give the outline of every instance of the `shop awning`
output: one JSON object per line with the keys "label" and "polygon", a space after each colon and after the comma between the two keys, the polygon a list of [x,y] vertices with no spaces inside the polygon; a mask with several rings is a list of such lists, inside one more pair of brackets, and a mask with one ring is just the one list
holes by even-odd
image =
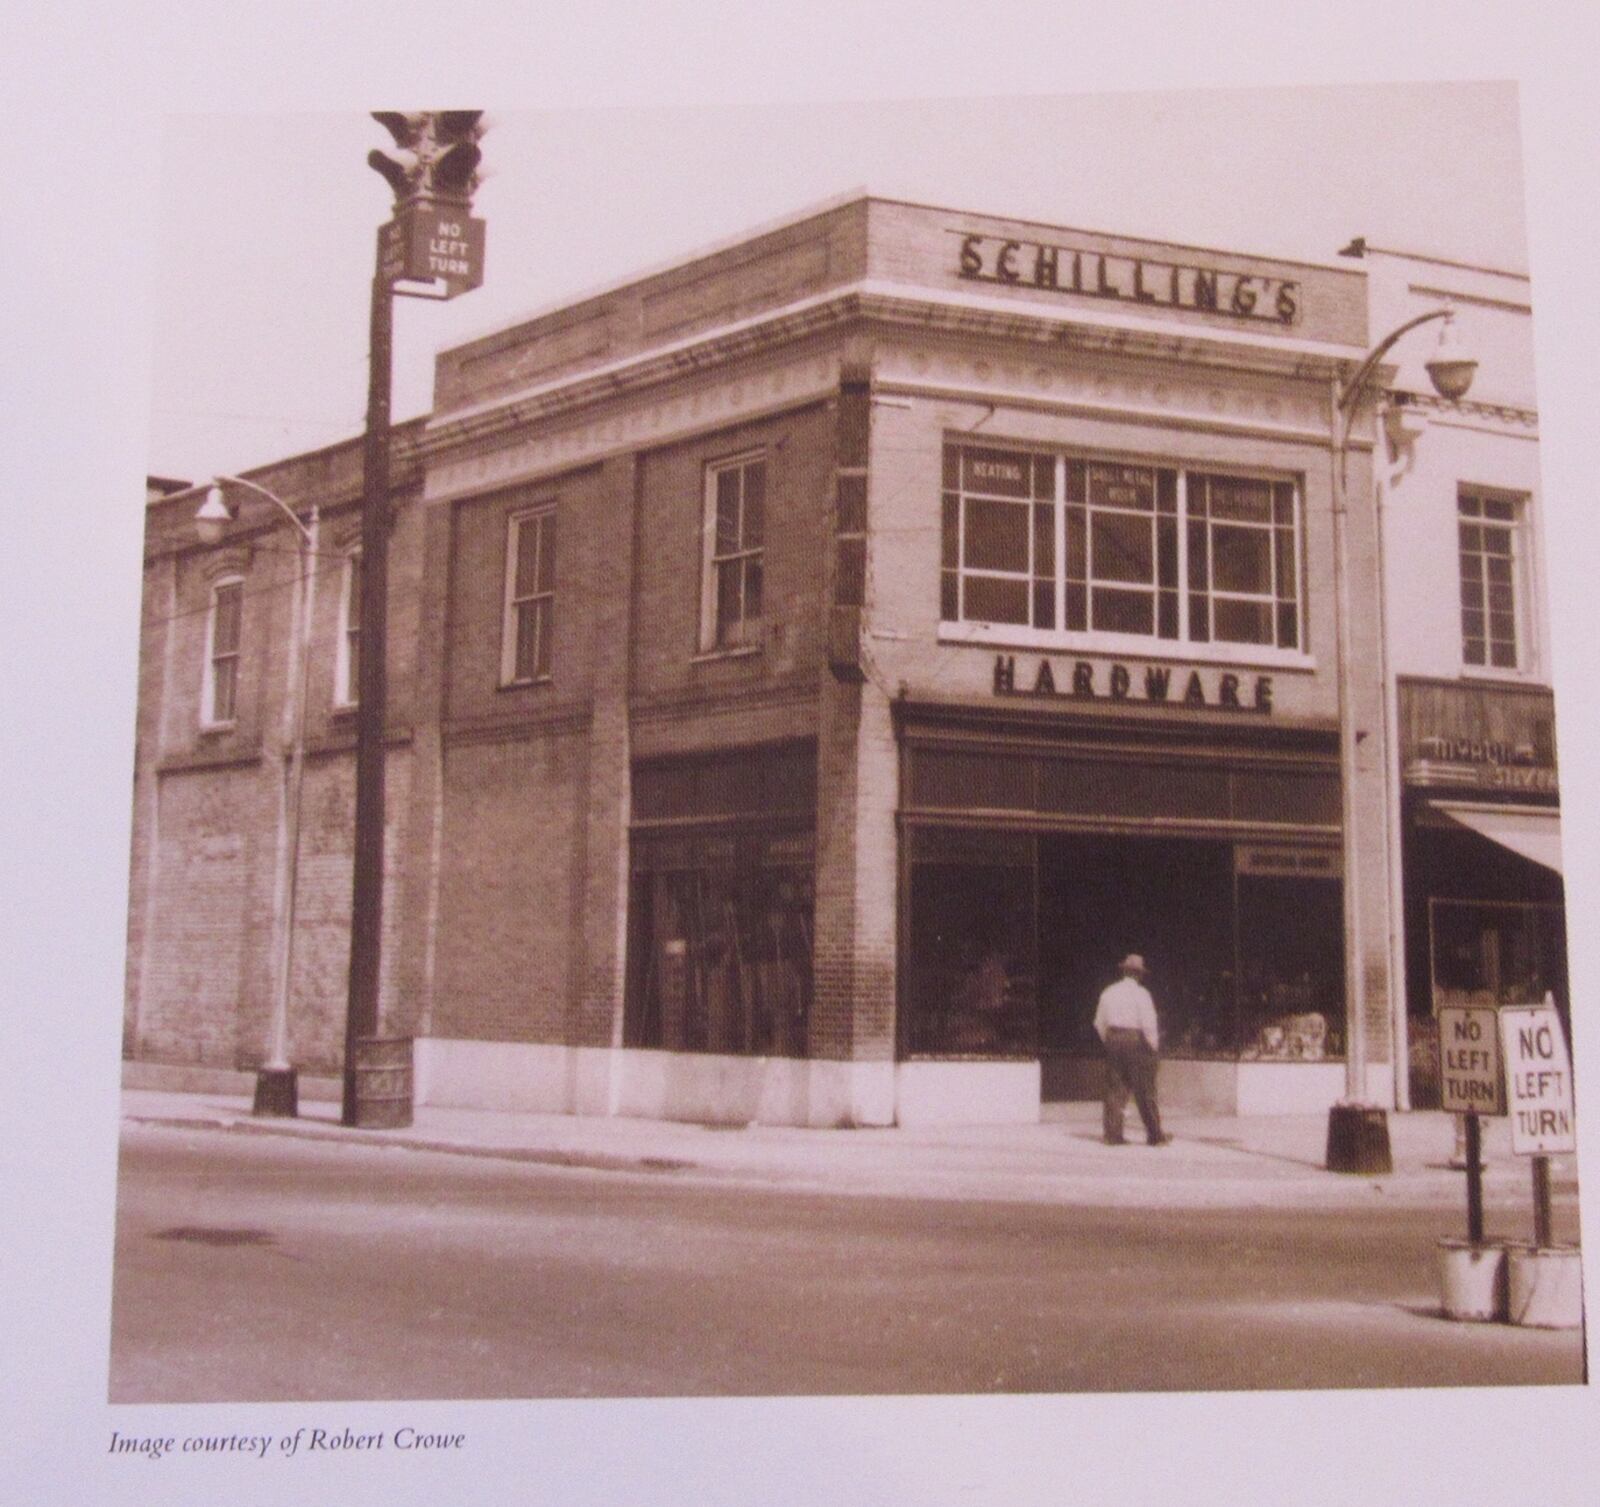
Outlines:
{"label": "shop awning", "polygon": [[1562,869],[1559,815],[1558,811],[1499,807],[1463,802],[1431,801],[1430,808],[1526,859],[1560,873]]}

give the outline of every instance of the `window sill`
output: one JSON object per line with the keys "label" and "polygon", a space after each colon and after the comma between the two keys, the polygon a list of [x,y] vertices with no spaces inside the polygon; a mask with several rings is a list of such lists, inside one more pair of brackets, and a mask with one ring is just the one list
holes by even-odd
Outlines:
{"label": "window sill", "polygon": [[1005,649],[1026,649],[1044,653],[1090,655],[1228,665],[1237,667],[1314,672],[1318,667],[1316,658],[1302,652],[1249,644],[1191,643],[1115,634],[1078,634],[1014,625],[940,622],[938,630],[938,642]]}
{"label": "window sill", "polygon": [[1464,664],[1460,672],[1463,679],[1490,684],[1496,683],[1517,685],[1544,684],[1544,679],[1533,668],[1514,668],[1481,666]]}
{"label": "window sill", "polygon": [[547,674],[536,678],[502,681],[496,686],[497,692],[506,692],[552,686],[553,682],[553,675]]}
{"label": "window sill", "polygon": [[234,720],[214,722],[208,721],[199,723],[198,731],[201,736],[219,736],[237,731],[238,721]]}
{"label": "window sill", "polygon": [[691,657],[690,664],[698,664],[753,657],[762,653],[762,646],[757,644],[731,646],[719,649],[704,650]]}

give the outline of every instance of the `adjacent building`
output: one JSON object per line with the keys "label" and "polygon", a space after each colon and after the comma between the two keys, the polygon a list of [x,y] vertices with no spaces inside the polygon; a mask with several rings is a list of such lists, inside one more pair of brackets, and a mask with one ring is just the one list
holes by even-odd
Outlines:
{"label": "adjacent building", "polygon": [[[1345,1092],[1345,857],[1363,976],[1368,1098],[1402,1104],[1437,993],[1417,982],[1470,901],[1515,906],[1480,934],[1559,934],[1559,884],[1521,867],[1465,896],[1452,842],[1510,844],[1508,820],[1547,837],[1554,786],[1538,575],[1532,402],[1514,376],[1458,410],[1434,408],[1399,367],[1383,408],[1358,412],[1346,456],[1349,660],[1340,666],[1333,501],[1338,384],[1414,299],[1472,294],[1468,330],[1526,342],[1526,284],[1469,271],[1380,283],[1379,256],[1302,264],[855,196],[440,354],[432,415],[396,435],[382,1026],[413,1038],[421,1101],[810,1126],[1037,1119],[1043,1102],[1098,1092],[1094,997],[1129,950],[1148,958],[1165,1026],[1164,1096],[1180,1105],[1243,1113],[1323,1109]],[[323,510],[307,762],[296,896],[282,895],[292,531],[261,503],[214,549],[189,542],[194,493],[150,503],[126,1047],[141,1062],[247,1069],[262,1061],[276,946],[294,915],[291,1057],[305,1071],[335,1068],[342,1041],[349,893],[359,449],[352,444],[251,473],[293,505]],[[1515,540],[1517,661],[1507,666],[1497,550],[1507,504]],[[1357,724],[1350,801],[1341,802],[1340,707]],[[1464,602],[1469,556],[1479,561],[1483,628]]]}

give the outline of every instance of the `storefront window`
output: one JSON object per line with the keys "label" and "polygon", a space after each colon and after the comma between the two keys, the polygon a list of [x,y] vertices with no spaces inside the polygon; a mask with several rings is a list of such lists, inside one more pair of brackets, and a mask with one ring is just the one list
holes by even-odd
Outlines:
{"label": "storefront window", "polygon": [[1243,876],[1238,880],[1239,956],[1239,1048],[1242,1059],[1313,1060],[1342,1056],[1344,1003],[1341,887],[1338,880]]}
{"label": "storefront window", "polygon": [[626,1033],[629,1045],[678,1051],[789,1056],[804,1056],[811,995],[813,901],[809,841],[727,836],[654,840],[638,844],[630,899],[634,960]]}
{"label": "storefront window", "polygon": [[1120,463],[1105,459],[952,444],[945,448],[943,475],[941,620],[1196,643],[1249,644],[1296,651],[1301,645],[1301,545],[1297,487],[1289,480]]}
{"label": "storefront window", "polygon": [[905,1050],[911,1055],[1030,1057],[1036,1053],[1034,881],[1031,838],[1004,834],[925,831],[914,834],[910,878],[908,955],[904,967]]}

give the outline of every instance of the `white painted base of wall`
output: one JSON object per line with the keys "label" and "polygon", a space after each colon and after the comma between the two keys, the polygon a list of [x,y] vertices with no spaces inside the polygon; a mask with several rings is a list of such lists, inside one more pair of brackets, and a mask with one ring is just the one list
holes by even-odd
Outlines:
{"label": "white painted base of wall", "polygon": [[[415,1101],[420,1105],[550,1113],[623,1116],[714,1124],[832,1127],[904,1125],[1037,1123],[1041,1115],[1039,1062],[848,1062],[418,1038],[414,1045]],[[1223,1115],[1324,1114],[1345,1096],[1343,1062],[1216,1062],[1170,1059],[1160,1064],[1159,1097],[1164,1110]],[[1392,1106],[1392,1082],[1387,1065],[1378,1064],[1369,1071],[1369,1104]]]}
{"label": "white painted base of wall", "polygon": [[896,1078],[896,1123],[900,1125],[1037,1123],[1040,1119],[1040,1066],[1039,1062],[924,1062],[898,1063]]}
{"label": "white painted base of wall", "polygon": [[895,1063],[860,1063],[621,1049],[607,1049],[419,1038],[415,1043],[415,1095],[417,1104],[530,1112],[614,1115],[715,1124],[765,1124],[821,1127],[887,1125],[895,1122]]}

